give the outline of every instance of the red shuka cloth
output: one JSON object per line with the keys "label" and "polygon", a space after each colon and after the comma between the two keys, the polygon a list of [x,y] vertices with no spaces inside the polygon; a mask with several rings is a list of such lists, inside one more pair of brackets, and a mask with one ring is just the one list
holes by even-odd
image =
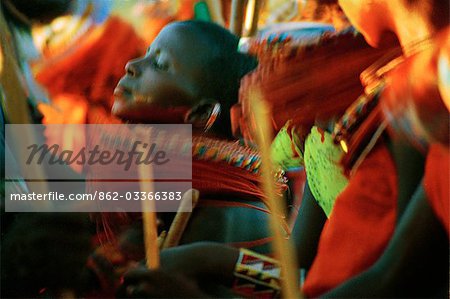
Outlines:
{"label": "red shuka cloth", "polygon": [[132,26],[124,21],[117,17],[111,17],[104,25],[101,35],[92,40],[82,40],[80,46],[73,52],[50,64],[37,75],[38,82],[45,86],[52,96],[62,93],[69,93],[85,97],[89,103],[97,103],[102,105],[109,110],[112,104],[112,97],[114,89],[119,80],[125,73],[125,66],[128,61],[144,54],[146,46],[144,42],[137,34]]}
{"label": "red shuka cloth", "polygon": [[332,289],[341,283],[368,268],[377,260],[384,250],[390,239],[395,227],[397,207],[397,177],[395,165],[385,144],[378,144],[359,167],[350,181],[348,186],[337,198],[331,215],[322,232],[316,257],[306,279],[304,286],[304,292],[309,297],[316,297]]}
{"label": "red shuka cloth", "polygon": [[317,119],[326,120],[341,115],[364,91],[359,78],[361,72],[392,49],[375,49],[369,46],[361,35],[356,35],[352,32],[333,35],[325,34],[316,42],[311,45],[297,44],[290,41],[272,43],[265,41],[253,45],[249,52],[258,57],[259,63],[257,68],[242,79],[238,104],[234,105],[231,112],[233,135],[242,137],[253,142],[253,134],[257,125],[254,121],[249,99],[253,88],[259,88],[269,109],[274,137],[289,119],[297,129],[303,128],[303,133],[308,133]]}
{"label": "red shuka cloth", "polygon": [[193,159],[192,184],[193,188],[198,189],[203,197],[212,199],[218,195],[222,198],[224,196],[235,196],[236,198],[260,201],[265,197],[260,186],[260,175],[253,174],[243,169],[225,163],[221,163],[206,161],[204,161]]}
{"label": "red shuka cloth", "polygon": [[449,219],[450,213],[449,207],[450,199],[450,188],[449,184],[450,180],[450,169],[449,148],[438,144],[432,144],[429,149],[425,169],[424,186],[427,197],[437,217],[444,226],[450,236],[450,223]]}

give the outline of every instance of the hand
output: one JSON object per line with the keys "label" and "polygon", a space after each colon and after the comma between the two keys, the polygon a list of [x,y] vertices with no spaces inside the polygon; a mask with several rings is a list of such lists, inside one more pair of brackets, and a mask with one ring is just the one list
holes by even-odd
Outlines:
{"label": "hand", "polygon": [[239,255],[239,250],[219,244],[208,242],[200,242],[167,249],[162,251],[160,256],[162,270],[151,271],[143,267],[133,270],[126,274],[118,295],[128,298],[151,296],[156,297],[202,297],[203,295],[197,286],[202,282],[207,283],[208,286],[222,284],[225,286],[230,286],[233,279],[233,274],[234,266]]}
{"label": "hand", "polygon": [[207,279],[206,280],[219,282],[225,285],[231,285],[233,278],[233,274],[234,268],[239,256],[239,250],[225,245],[211,242],[197,242],[191,244],[179,246],[161,251],[161,266],[167,273],[177,273],[198,281]]}
{"label": "hand", "polygon": [[169,274],[162,270],[151,270],[141,267],[136,269],[132,270],[125,274],[123,283],[116,295],[117,298],[207,298],[208,296],[201,292],[194,282],[180,275]]}

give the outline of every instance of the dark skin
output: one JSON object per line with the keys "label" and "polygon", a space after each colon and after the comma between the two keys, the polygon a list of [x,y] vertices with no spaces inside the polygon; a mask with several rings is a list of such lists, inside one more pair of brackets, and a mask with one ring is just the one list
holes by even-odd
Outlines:
{"label": "dark skin", "polygon": [[[199,243],[192,247],[182,247],[177,251],[167,251],[167,255],[171,256],[169,263],[170,273],[181,273],[189,277],[194,277],[196,281],[220,282],[230,286],[233,279],[232,275],[233,267],[238,257],[238,250],[211,243]],[[298,268],[310,269],[316,255],[321,233],[327,218],[306,184],[303,196],[302,204],[292,235],[296,247],[297,259],[300,263]],[[398,223],[419,184],[422,177],[424,160],[423,154],[417,150],[406,140],[394,136],[387,144],[397,168],[398,180]],[[402,254],[401,249],[394,247],[389,250],[394,250],[393,256]],[[191,254],[195,256],[202,256],[197,262],[193,261]],[[178,260],[186,260],[188,264],[173,262]],[[218,276],[217,269],[225,269]],[[183,269],[190,269],[185,274]],[[163,270],[166,267],[163,260]],[[207,259],[207,263],[200,261]],[[220,261],[215,260],[220,256]],[[215,266],[209,268],[210,264]]]}
{"label": "dark skin", "polygon": [[[398,182],[398,221],[399,225],[391,242],[385,253],[375,265],[359,276],[326,295],[332,297],[369,295],[378,296],[409,295],[422,294],[426,296],[434,295],[429,290],[440,290],[445,289],[445,280],[436,280],[434,275],[421,275],[421,273],[435,273],[436,268],[441,277],[447,278],[445,264],[441,262],[449,258],[446,256],[448,240],[440,224],[436,219],[420,189],[418,190],[423,173],[424,158],[422,153],[417,150],[406,140],[393,136],[388,146],[397,168]],[[230,286],[233,280],[233,269],[238,257],[238,250],[217,244],[203,242],[165,251],[162,255],[162,268],[170,273],[179,273],[187,277],[209,284],[218,282]],[[301,268],[309,269],[315,257],[320,236],[326,217],[306,184],[302,204],[292,236],[297,249],[297,257]],[[382,281],[382,287],[378,286],[378,281]],[[411,260],[419,261],[411,264]]]}
{"label": "dark skin", "polygon": [[[162,251],[160,256],[161,262],[161,270],[152,271],[142,267],[128,272],[118,293],[119,297],[133,298],[137,296],[144,297],[170,297],[175,297],[182,298],[191,297],[196,298],[217,296],[218,297],[226,297],[231,293],[227,289],[219,293],[217,291],[221,285],[230,286],[233,280],[233,274],[234,267],[239,255],[239,250],[219,244],[210,242],[198,242],[167,249]],[[154,288],[154,283],[160,275],[167,278],[171,283],[177,281],[177,288],[169,287],[170,283],[158,284],[158,288]]]}
{"label": "dark skin", "polygon": [[[399,192],[398,202],[399,208],[398,226],[389,246],[376,264],[360,276],[350,281],[334,292],[326,295],[331,297],[356,296],[375,296],[379,297],[394,296],[428,296],[448,294],[448,238],[427,202],[422,190],[417,188],[423,172],[423,158],[412,150],[412,146],[397,142],[390,145],[391,153],[397,165]],[[213,254],[223,262],[223,269],[219,263],[215,269],[201,266],[199,273],[209,270],[220,273],[229,282],[232,276],[230,267],[236,263],[237,253],[216,248]],[[364,17],[360,21],[367,21],[372,25],[359,24],[371,44],[378,44],[386,39],[381,37],[381,32],[372,32],[374,28],[378,30],[384,27]],[[384,5],[379,5],[371,7],[375,13],[380,13],[380,16],[392,16],[386,13],[385,1],[373,1]],[[367,7],[366,3],[357,3],[361,5],[349,5],[357,2],[348,0],[343,2],[348,3],[347,8],[355,8],[358,16],[363,15],[357,10]],[[197,250],[202,251],[204,260],[208,260],[208,244],[202,244]],[[307,255],[303,255],[305,261],[311,260]],[[399,36],[401,40],[408,40],[403,36]],[[222,269],[229,272],[224,275]],[[182,255],[178,258],[189,258]],[[396,20],[402,20],[405,18],[397,18]],[[210,278],[215,278],[212,273]],[[444,293],[438,292],[444,289]],[[436,294],[432,293],[436,290]]]}
{"label": "dark skin", "polygon": [[[423,297],[443,297],[448,291],[448,237],[440,222],[436,218],[420,185],[416,191],[399,222],[391,241],[382,256],[371,268],[324,295],[328,298],[357,297],[362,295],[370,297],[406,296]],[[233,270],[239,254],[238,250],[218,244],[202,242],[172,249],[162,252],[162,267],[169,273],[178,273],[206,284],[219,282],[230,287],[233,280]],[[304,244],[308,239],[315,243],[309,247],[310,251],[304,250],[303,246],[297,247],[297,252],[302,268],[308,268],[315,256],[310,253],[317,249],[317,235],[298,234],[295,239],[295,244]],[[311,214],[318,212],[315,202],[310,202],[310,196],[306,195],[304,203],[307,211]],[[317,218],[298,220],[297,225],[305,225],[309,222],[314,224]],[[319,236],[321,231],[319,226],[317,230]],[[151,276],[156,274],[146,273]]]}
{"label": "dark skin", "polygon": [[150,293],[152,298],[208,298],[208,296],[203,293],[193,281],[179,275],[169,275],[167,271],[157,270],[150,272],[144,268],[139,268],[130,273],[125,277],[123,285],[117,292],[116,297],[121,298],[140,298],[147,297]]}
{"label": "dark skin", "polygon": [[[324,295],[326,297],[359,297],[363,295],[367,297],[391,297],[395,296],[410,297],[416,296],[423,297],[437,296],[442,297],[448,297],[448,242],[448,238],[441,224],[436,218],[423,192],[422,187],[418,187],[423,173],[423,158],[421,154],[414,150],[412,146],[400,140],[396,140],[396,142],[390,145],[390,150],[397,166],[399,192],[398,201],[398,224],[390,243],[381,257],[371,268]],[[219,257],[224,264],[222,269],[216,264],[216,269],[203,268],[200,272],[212,270],[216,273],[219,272],[228,282],[232,279],[230,265],[236,263],[237,253],[216,248],[213,256]],[[208,248],[209,244],[201,244],[197,249],[204,253],[203,257],[207,262]],[[303,255],[304,261],[308,262],[307,255]],[[226,275],[218,269],[229,271]],[[189,258],[180,254],[179,258]],[[386,10],[379,10],[385,14]],[[215,274],[209,277],[215,278]],[[445,116],[448,122],[448,115]]]}
{"label": "dark skin", "polygon": [[[225,119],[229,119],[229,111],[223,101],[228,99],[218,99],[223,93],[213,84],[216,78],[220,78],[226,71],[215,64],[217,57],[239,57],[240,53],[222,53],[231,46],[216,45],[218,38],[210,40],[210,36],[189,23],[172,23],[164,28],[156,38],[149,48],[145,56],[131,61],[126,66],[126,73],[121,79],[114,93],[115,101],[112,109],[112,113],[125,121],[136,123],[192,123],[193,135],[210,135],[222,140],[231,139],[225,128],[226,123]],[[180,242],[182,244],[206,240],[227,243],[262,239],[268,236],[267,227],[262,224],[267,222],[267,214],[246,208],[198,207],[194,212]],[[204,132],[206,124],[214,107],[221,100],[222,110],[210,130]],[[249,199],[233,198],[233,200],[265,208],[262,202]],[[269,252],[268,244],[264,244],[254,249],[264,252]],[[214,33],[225,40],[232,39],[223,32]],[[168,120],[168,110],[179,116]],[[262,223],[251,229],[247,229],[250,223]],[[239,75],[230,71],[231,75],[237,77],[235,81],[238,82]],[[234,52],[236,47],[231,47]]]}
{"label": "dark skin", "polygon": [[[447,263],[441,262],[448,259],[448,239],[440,224],[436,219],[423,194],[422,188],[418,188],[423,172],[423,155],[405,140],[395,138],[387,145],[397,166],[398,182],[398,227],[391,242],[383,255],[375,265],[359,276],[326,295],[331,297],[358,296],[393,296],[397,295],[408,296],[419,294],[426,296],[439,295],[442,290],[446,290],[445,278],[448,278]],[[180,273],[197,281],[212,283],[220,282],[230,287],[233,279],[233,269],[238,257],[238,250],[211,243],[197,243],[188,248],[181,247],[174,251],[163,253],[171,257],[167,262],[171,273]],[[315,257],[320,236],[323,226],[326,221],[326,216],[312,195],[307,184],[305,188],[302,204],[292,236],[295,242],[299,268],[309,269]],[[420,275],[424,273],[440,273],[439,277],[445,279],[435,279],[434,275]],[[431,294],[429,290],[436,290],[437,294]],[[163,269],[166,265],[163,258]],[[419,262],[411,263],[412,259]],[[382,280],[382,287],[378,285]]]}
{"label": "dark skin", "polygon": [[[119,82],[114,93],[115,101],[112,110],[113,114],[125,120],[130,120],[134,122],[151,123],[155,121],[150,116],[156,107],[168,108],[185,107],[193,111],[189,120],[193,122],[205,122],[205,115],[208,116],[213,106],[218,101],[203,98],[200,87],[204,74],[202,69],[209,54],[207,41],[182,25],[175,23],[164,28],[149,48],[145,56],[131,61],[126,66],[126,73]],[[190,42],[195,39],[195,43]]]}
{"label": "dark skin", "polygon": [[[140,269],[131,271],[125,276],[131,278],[125,280],[121,290],[121,294],[133,297],[135,288],[139,288],[139,295],[151,297],[156,296],[160,293],[146,286],[155,280],[155,276],[173,273],[186,278],[185,284],[186,290],[180,289],[179,296],[193,295],[192,285],[200,285],[195,296],[202,297],[206,292],[210,296],[226,296],[230,292],[211,293],[211,285],[215,286],[220,285],[231,287],[234,278],[233,273],[239,254],[238,249],[211,242],[197,242],[192,244],[184,245],[175,248],[167,249],[161,252],[161,262],[163,274],[158,271],[151,271]],[[300,211],[292,234],[296,248],[297,258],[300,263],[300,267],[308,269],[314,260],[321,232],[326,219],[324,212],[317,203],[306,184]],[[143,288],[149,291],[142,293]],[[179,279],[179,276],[172,279]]]}
{"label": "dark skin", "polygon": [[422,178],[424,170],[424,157],[422,153],[411,145],[408,141],[395,136],[391,140],[389,147],[390,153],[394,160],[396,165],[398,184],[398,210],[397,223],[399,222],[408,205]]}
{"label": "dark skin", "polygon": [[316,255],[321,233],[327,218],[322,208],[318,204],[310,190],[307,181],[306,183],[302,200],[302,204],[292,233],[292,237],[296,248],[297,260],[300,264],[300,268],[309,269],[311,266]]}
{"label": "dark skin", "polygon": [[[233,273],[235,265],[239,256],[239,251],[238,249],[211,242],[199,242],[165,250],[161,252],[161,260],[162,270],[166,273],[176,273],[182,277],[185,277],[196,282],[199,286],[197,295],[200,297],[206,293],[210,296],[215,296],[222,297],[229,295],[229,291],[217,293],[215,287],[213,294],[211,291],[211,285],[215,286],[220,285],[230,287],[234,279]],[[326,217],[323,211],[317,203],[310,191],[308,185],[306,185],[303,197],[302,204],[293,232],[293,236],[296,247],[297,258],[300,263],[300,267],[308,269],[314,260],[321,231],[326,220]],[[142,284],[146,284],[154,280],[154,276],[159,276],[161,272],[147,271],[143,269],[139,269],[128,274],[133,279],[125,280],[122,292],[126,292],[128,286],[133,286],[129,289],[128,296],[133,296],[131,291],[134,287],[143,288]],[[146,296],[157,296],[159,293],[149,290]],[[192,288],[186,284],[186,294],[191,294]],[[180,290],[180,296],[183,296],[184,290]]]}
{"label": "dark skin", "polygon": [[[128,122],[139,123],[191,123],[195,133],[204,134],[204,129],[216,105],[220,104],[220,112],[213,125],[208,130],[208,134],[216,136],[222,139],[234,139],[231,132],[231,127],[229,109],[237,101],[240,78],[257,66],[257,62],[253,57],[237,52],[238,39],[225,29],[212,23],[198,22],[176,22],[168,25],[158,35],[149,48],[146,56],[130,61],[126,67],[126,73],[120,81],[114,93],[115,97],[112,113]],[[176,119],[167,119],[175,115]]]}
{"label": "dark skin", "polygon": [[[407,140],[393,136],[392,141],[388,143],[388,147],[395,162],[398,176],[398,225],[390,242],[383,254],[375,264],[370,268],[324,295],[326,298],[367,296],[379,297],[400,296],[415,297],[446,296],[448,292],[448,237],[442,225],[437,219],[426,198],[420,182],[423,175],[424,159],[423,154],[412,146]],[[198,243],[189,247],[163,253],[163,256],[171,256],[167,263],[171,273],[179,273],[203,282],[207,281],[220,282],[230,286],[233,279],[233,269],[238,257],[238,250],[211,243]],[[306,185],[302,204],[292,236],[297,248],[297,255],[301,268],[309,268],[314,260],[320,236],[326,217]],[[167,267],[163,259],[163,268]]]}

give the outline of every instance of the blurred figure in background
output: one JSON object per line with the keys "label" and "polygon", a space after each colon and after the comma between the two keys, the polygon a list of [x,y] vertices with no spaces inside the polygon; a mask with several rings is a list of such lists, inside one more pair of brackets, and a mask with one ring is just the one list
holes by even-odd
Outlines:
{"label": "blurred figure in background", "polygon": [[[30,174],[42,173],[42,169],[25,168],[22,162],[14,157],[24,148],[23,143],[42,139],[38,132],[31,129],[25,135],[15,136],[5,144],[4,136],[5,124],[30,124],[39,123],[41,118],[36,108],[39,103],[48,101],[47,94],[34,82],[29,63],[38,56],[31,35],[31,28],[34,24],[49,22],[56,17],[70,12],[72,1],[52,0],[23,1],[19,0],[1,0],[0,5],[0,89],[1,151],[2,168],[1,197],[1,231],[2,235],[1,250],[1,297],[5,297],[74,296],[81,286],[81,273],[86,263],[90,248],[90,237],[87,216],[83,214],[71,215],[64,214],[28,213],[21,214],[5,213],[4,202],[5,193],[30,193],[25,181],[17,180],[25,170]],[[41,189],[31,191],[45,192],[45,183]],[[5,163],[8,163],[9,173],[5,173]],[[9,178],[14,178],[14,181],[4,182]]]}

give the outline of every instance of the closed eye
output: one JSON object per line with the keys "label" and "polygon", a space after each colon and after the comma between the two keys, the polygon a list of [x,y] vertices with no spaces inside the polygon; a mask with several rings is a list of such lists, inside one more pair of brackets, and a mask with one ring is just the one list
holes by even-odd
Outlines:
{"label": "closed eye", "polygon": [[162,71],[167,71],[169,67],[168,63],[162,62],[161,63],[160,59],[151,59],[151,65],[155,70]]}
{"label": "closed eye", "polygon": [[169,69],[169,65],[166,61],[166,59],[161,58],[161,53],[160,49],[157,49],[153,51],[151,51],[151,47],[150,46],[147,50],[145,57],[149,59],[151,63],[151,67],[155,70],[160,71],[166,71]]}

